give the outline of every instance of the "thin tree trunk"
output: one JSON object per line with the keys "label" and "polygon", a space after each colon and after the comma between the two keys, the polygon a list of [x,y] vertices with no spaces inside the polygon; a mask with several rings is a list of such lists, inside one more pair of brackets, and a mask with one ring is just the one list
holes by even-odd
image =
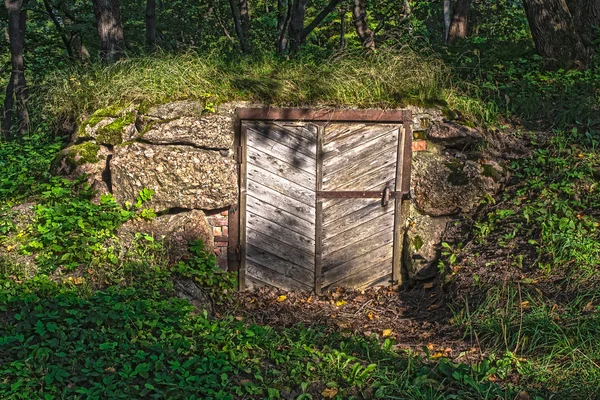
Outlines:
{"label": "thin tree trunk", "polygon": [[244,33],[244,29],[242,23],[242,19],[240,9],[238,8],[240,4],[237,3],[236,0],[229,0],[230,8],[231,8],[234,25],[237,36],[240,43],[241,48],[243,53],[249,53],[250,49],[248,44],[247,39]]}
{"label": "thin tree trunk", "polygon": [[28,91],[26,81],[23,54],[25,37],[26,17],[27,13],[26,6],[27,0],[5,0],[4,2],[8,15],[8,29],[12,71],[9,84],[7,85],[4,108],[4,119],[2,127],[4,136],[8,139],[12,137],[11,131],[15,110],[18,118],[19,131],[21,135],[25,134],[29,127],[29,117],[27,109]]}
{"label": "thin tree trunk", "polygon": [[288,0],[277,0],[277,38],[276,43],[278,52],[282,55],[284,54],[287,46],[286,34],[290,20],[291,16],[291,8],[288,3]]}
{"label": "thin tree trunk", "polygon": [[94,11],[96,17],[98,33],[100,38],[100,56],[103,61],[114,61],[118,59],[123,55],[124,47],[124,35],[121,21],[120,0],[92,0]]}
{"label": "thin tree trunk", "polygon": [[61,39],[70,58],[73,58],[73,50],[71,44],[71,42],[65,33],[63,27],[61,23],[57,17],[54,12],[54,6],[50,2],[50,0],[44,0],[44,6],[58,33]]}
{"label": "thin tree trunk", "polygon": [[290,43],[290,52],[294,53],[298,51],[308,35],[332,12],[334,11],[341,0],[331,0],[325,8],[312,20],[310,24],[304,27],[307,0],[294,0],[292,3],[290,21],[288,30]]}
{"label": "thin tree trunk", "polygon": [[590,61],[590,56],[577,32],[573,18],[564,0],[524,0],[523,4],[538,54],[547,60],[548,67],[569,69],[575,67],[585,67]]}
{"label": "thin tree trunk", "polygon": [[339,46],[340,50],[344,50],[346,45],[345,36],[345,26],[346,12],[346,8],[343,4],[340,10],[340,44]]}
{"label": "thin tree trunk", "polygon": [[445,28],[444,39],[446,42],[448,39],[451,22],[451,0],[444,0],[443,6],[444,24]]}
{"label": "thin tree trunk", "polygon": [[250,18],[249,13],[248,0],[239,0],[239,6],[241,23],[241,27],[243,32],[243,36],[245,41],[246,52],[251,52],[250,39]]}
{"label": "thin tree trunk", "polygon": [[457,40],[466,38],[467,34],[468,24],[468,16],[470,9],[470,0],[458,0],[456,2],[452,19],[447,36],[447,40],[449,43],[453,43]]}
{"label": "thin tree trunk", "polygon": [[145,40],[146,50],[150,51],[154,50],[156,45],[156,31],[157,27],[156,14],[156,0],[147,0],[146,4],[145,21],[145,29],[146,27],[145,36]]}
{"label": "thin tree trunk", "polygon": [[375,50],[374,32],[369,28],[367,20],[366,9],[366,0],[354,0],[353,13],[353,21],[358,35],[361,41],[363,47],[368,50]]}

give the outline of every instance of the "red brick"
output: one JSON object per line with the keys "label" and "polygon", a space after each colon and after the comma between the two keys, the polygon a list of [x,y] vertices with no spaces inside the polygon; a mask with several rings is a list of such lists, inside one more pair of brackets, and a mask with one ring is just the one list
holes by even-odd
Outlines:
{"label": "red brick", "polygon": [[214,226],[227,226],[228,224],[228,218],[216,217],[214,219],[213,217],[212,224]]}
{"label": "red brick", "polygon": [[216,256],[220,256],[222,253],[221,249],[217,248],[214,249],[214,253]]}
{"label": "red brick", "polygon": [[427,142],[424,140],[416,140],[412,142],[412,151],[415,152],[422,151],[426,151],[427,149]]}
{"label": "red brick", "polygon": [[215,227],[217,226],[213,227],[213,235],[216,236],[221,236],[222,234],[222,228],[220,227]]}
{"label": "red brick", "polygon": [[226,247],[228,246],[228,242],[224,242],[218,241],[220,242],[216,242],[213,244],[217,247]]}
{"label": "red brick", "polygon": [[224,236],[228,236],[228,226],[223,226],[222,229],[222,235]]}
{"label": "red brick", "polygon": [[228,216],[228,210],[224,210],[226,211],[222,211],[220,214],[223,216]]}

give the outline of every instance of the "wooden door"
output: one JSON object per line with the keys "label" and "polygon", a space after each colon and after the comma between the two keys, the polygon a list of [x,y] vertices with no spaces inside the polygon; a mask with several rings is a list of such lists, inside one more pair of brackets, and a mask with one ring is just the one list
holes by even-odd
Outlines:
{"label": "wooden door", "polygon": [[368,196],[367,193],[382,192],[387,185],[392,191],[396,190],[397,167],[400,130],[399,125],[369,124],[351,124],[329,124],[324,131],[322,171],[323,179],[321,196],[322,206],[321,258],[322,268],[322,278],[321,285],[324,290],[336,287],[362,288],[374,285],[387,285],[392,280],[394,248],[395,199],[391,199],[383,205],[381,197]]}
{"label": "wooden door", "polygon": [[245,260],[245,282],[247,287],[264,286],[271,286],[293,290],[310,290],[314,289],[315,273],[316,145],[317,141],[317,125],[305,123],[267,122],[244,122],[242,126],[242,139],[246,144],[244,157],[245,161],[245,182],[242,182],[241,201],[245,203],[245,229],[240,230],[245,234],[246,243],[243,264]]}
{"label": "wooden door", "polygon": [[[399,123],[330,122],[326,113],[316,121],[291,122],[279,121],[243,121],[239,140],[241,145],[239,241],[241,245],[239,270],[241,287],[271,286],[288,290],[313,290],[319,292],[340,286],[358,288],[399,282],[400,275],[401,225],[401,196],[408,191],[410,160],[410,132],[406,120],[407,114],[382,114]],[[383,193],[389,193],[389,201],[382,202]],[[372,114],[381,117],[381,111]]]}

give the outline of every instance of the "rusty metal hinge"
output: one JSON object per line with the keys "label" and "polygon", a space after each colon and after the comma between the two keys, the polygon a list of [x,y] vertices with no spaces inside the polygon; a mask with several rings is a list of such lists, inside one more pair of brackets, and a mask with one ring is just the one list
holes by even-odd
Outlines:
{"label": "rusty metal hinge", "polygon": [[238,145],[236,151],[236,160],[238,164],[242,164],[243,162],[243,158],[242,160],[243,154],[243,149],[241,145]]}

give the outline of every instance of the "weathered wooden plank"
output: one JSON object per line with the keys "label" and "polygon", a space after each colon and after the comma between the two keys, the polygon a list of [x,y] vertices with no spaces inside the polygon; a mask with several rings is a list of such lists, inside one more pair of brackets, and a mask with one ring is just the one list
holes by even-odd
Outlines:
{"label": "weathered wooden plank", "polygon": [[[392,280],[394,284],[401,284],[402,279],[401,272],[401,265],[403,241],[405,229],[404,228],[403,202],[400,200],[395,202],[394,207],[395,211],[394,216],[394,243],[393,243]],[[395,190],[398,191],[402,190],[404,162],[405,155],[404,151],[406,136],[403,127],[401,131],[403,133],[398,142],[398,158],[396,168]]]}
{"label": "weathered wooden plank", "polygon": [[[322,203],[317,197],[316,202],[315,236],[315,273],[314,288],[316,294],[321,294],[322,286],[322,226],[323,222]],[[323,184],[323,174],[322,161],[323,151],[324,131],[324,127],[319,127],[318,130],[317,143],[316,190],[318,191],[322,190]]]}
{"label": "weathered wooden plank", "polygon": [[387,135],[397,135],[398,126],[384,125],[364,125],[356,128],[352,126],[342,125],[344,126],[335,125],[331,125],[327,127],[324,149],[325,154],[333,152],[337,154],[341,154],[352,149],[370,142],[376,143],[382,139]]}
{"label": "weathered wooden plank", "polygon": [[356,246],[349,250],[348,248],[343,248],[328,254],[325,258],[323,266],[324,271],[335,268],[350,261],[355,258],[369,253],[373,250],[386,245],[391,246],[393,242],[393,233],[391,229],[387,229],[361,241],[360,246]]}
{"label": "weathered wooden plank", "polygon": [[250,290],[254,290],[258,289],[262,287],[266,287],[274,289],[277,289],[277,287],[266,283],[248,276],[247,278],[246,276],[246,289]]}
{"label": "weathered wooden plank", "polygon": [[389,147],[396,148],[398,139],[398,128],[388,134],[367,142],[355,146],[343,152],[340,151],[334,147],[335,143],[332,143],[332,149],[323,153],[323,157],[324,173],[328,173],[353,165],[365,155],[368,154],[376,153],[383,148],[387,148]]}
{"label": "weathered wooden plank", "polygon": [[247,232],[247,239],[249,244],[261,249],[275,254],[281,258],[289,261],[295,264],[304,266],[308,269],[314,269],[314,252],[308,253],[293,246],[282,242],[278,240],[248,227]]}
{"label": "weathered wooden plank", "polygon": [[297,168],[304,170],[310,173],[314,173],[315,163],[314,155],[307,155],[301,152],[298,152],[282,144],[263,137],[252,131],[248,131],[248,146],[253,148],[289,163]]}
{"label": "weathered wooden plank", "polygon": [[[248,135],[249,141],[254,147],[254,143],[259,143],[257,147],[261,148],[265,146],[270,146],[270,143],[274,142],[286,147],[294,152],[301,153],[313,159],[313,161],[316,155],[316,129],[314,138],[308,139],[302,136],[293,134],[273,124],[248,124]],[[266,143],[261,147],[260,143]]]}
{"label": "weathered wooden plank", "polygon": [[253,147],[248,147],[248,163],[269,171],[293,182],[310,190],[315,190],[315,171],[309,172],[298,168],[288,163],[266,153],[262,149],[258,149]]}
{"label": "weathered wooden plank", "polygon": [[392,282],[392,273],[389,273],[384,275],[356,286],[355,287],[356,290],[364,290],[370,287],[374,287],[389,286]]}
{"label": "weathered wooden plank", "polygon": [[376,218],[366,223],[354,227],[329,238],[323,240],[323,257],[339,249],[351,246],[359,246],[361,241],[384,230],[391,230],[394,222],[393,209],[392,212],[387,213]]}
{"label": "weathered wooden plank", "polygon": [[349,287],[354,288],[365,285],[365,282],[371,282],[387,275],[391,275],[392,261],[391,246],[387,247],[388,253],[388,257],[382,257],[378,256],[376,260],[368,261],[368,254],[361,268],[357,268],[353,267],[345,270],[340,267],[332,271],[326,276],[324,276],[324,286],[330,289],[336,287]]}
{"label": "weathered wooden plank", "polygon": [[247,168],[247,179],[253,181],[259,185],[263,185],[275,191],[309,206],[314,207],[316,198],[316,194],[314,190],[310,190],[294,183],[288,180],[256,166],[248,163]]}
{"label": "weathered wooden plank", "polygon": [[242,124],[240,131],[240,136],[239,141],[242,151],[240,155],[239,178],[240,187],[239,200],[239,211],[240,215],[238,228],[239,234],[239,243],[240,263],[238,277],[238,289],[242,289],[246,288],[245,275],[246,277],[246,204],[247,182],[247,164],[246,160],[247,152],[247,128]]}
{"label": "weathered wooden plank", "polygon": [[258,183],[252,181],[248,181],[247,186],[247,191],[255,198],[265,203],[276,206],[300,219],[310,222],[315,221],[315,210],[314,205],[307,205],[284,195]]}
{"label": "weathered wooden plank", "polygon": [[354,227],[365,223],[380,216],[388,213],[394,209],[392,200],[386,207],[381,207],[381,200],[371,199],[367,200],[363,199],[357,199],[353,201],[364,203],[363,208],[349,214],[341,216],[339,216],[333,213],[328,213],[323,225],[323,238],[327,239]]}
{"label": "weathered wooden plank", "polygon": [[277,127],[281,129],[289,134],[296,135],[304,138],[311,143],[316,143],[317,135],[318,125],[310,122],[294,121],[278,121],[264,122],[261,123],[268,124],[272,124]]}
{"label": "weathered wooden plank", "polygon": [[396,164],[396,153],[395,149],[385,149],[381,153],[368,156],[363,159],[357,160],[355,164],[352,168],[347,168],[336,171],[324,178],[324,190],[334,191],[343,185],[352,183],[364,179],[376,169],[385,167],[394,169]]}
{"label": "weathered wooden plank", "polygon": [[391,187],[393,187],[392,183],[395,182],[395,163],[391,163],[373,171],[352,181],[339,185],[335,190],[369,190],[366,188],[376,187],[382,191],[386,183],[389,183]]}
{"label": "weathered wooden plank", "polygon": [[247,209],[247,227],[258,231],[266,235],[310,253],[310,254],[314,254],[314,248],[315,244],[314,239],[314,229],[303,234],[300,234],[270,220],[263,218]]}
{"label": "weathered wooden plank", "polygon": [[314,270],[310,270],[283,259],[274,254],[249,244],[248,246],[247,253],[248,260],[250,260],[256,265],[265,267],[282,275],[293,279],[308,286],[312,286],[314,283]]}
{"label": "weathered wooden plank", "polygon": [[247,276],[259,281],[261,281],[269,285],[286,290],[309,290],[312,288],[278,272],[256,264],[251,260],[248,259],[246,263],[246,272]]}
{"label": "weathered wooden plank", "polygon": [[314,221],[308,221],[298,218],[291,214],[283,210],[273,206],[253,197],[250,192],[247,196],[247,212],[256,214],[278,225],[283,226],[295,232],[304,236],[313,237],[314,235],[315,225]]}

